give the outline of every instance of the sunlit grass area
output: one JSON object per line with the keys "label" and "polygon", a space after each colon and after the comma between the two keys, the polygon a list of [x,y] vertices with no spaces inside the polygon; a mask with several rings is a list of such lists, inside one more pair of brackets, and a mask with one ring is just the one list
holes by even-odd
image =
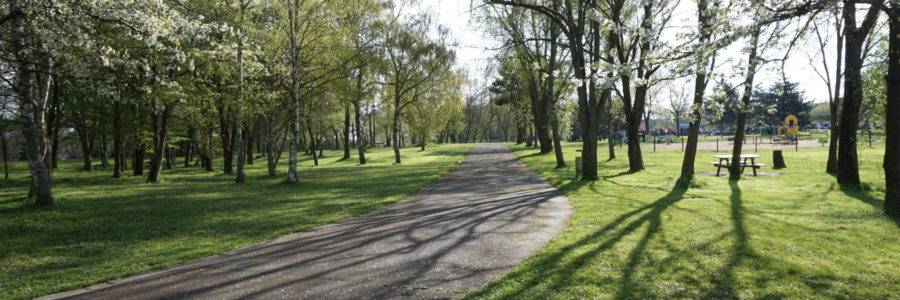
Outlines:
{"label": "sunlit grass area", "polygon": [[[653,152],[644,147],[646,171],[628,174],[626,151],[617,147],[619,158],[601,163],[602,179],[595,182],[574,181],[574,157],[581,144],[565,144],[565,153],[569,168],[555,169],[553,154],[541,155],[534,149],[512,146],[515,153],[530,167],[566,193],[575,207],[575,213],[567,228],[545,248],[503,277],[480,290],[469,294],[470,298],[546,299],[599,298],[778,298],[796,299],[827,298],[885,299],[897,298],[900,290],[900,223],[883,216],[881,210],[884,188],[884,174],[881,167],[884,145],[860,146],[862,188],[841,187],[824,170],[828,148],[784,149],[787,169],[771,170],[772,150],[760,151],[760,161],[769,165],[760,171],[780,173],[777,177],[745,177],[739,181],[729,181],[727,177],[698,176],[690,188],[674,188],[683,154],[676,150]],[[715,160],[710,156],[727,152],[699,151],[696,168],[700,172],[716,171],[707,162]],[[607,157],[606,145],[600,145],[601,162]]]}
{"label": "sunlit grass area", "polygon": [[[266,177],[264,157],[247,168],[247,184],[235,185],[233,175],[203,172],[199,167],[183,168],[163,171],[163,183],[147,184],[142,177],[110,178],[111,171],[100,169],[91,173],[80,171],[81,161],[64,161],[55,173],[56,206],[48,208],[37,208],[25,197],[29,180],[25,163],[14,163],[10,181],[0,180],[0,298],[27,298],[79,287],[206,256],[223,253],[236,248],[332,222],[396,202],[456,168],[460,160],[472,145],[440,145],[430,147],[424,152],[416,148],[403,149],[403,165],[393,165],[393,154],[390,148],[373,148],[367,153],[368,165],[358,166],[355,154],[350,160],[340,160],[342,151],[326,151],[319,167],[312,167],[311,157],[304,157],[299,164],[301,183],[294,185],[286,184],[283,172],[276,177]],[[286,170],[285,154],[280,170]]]}

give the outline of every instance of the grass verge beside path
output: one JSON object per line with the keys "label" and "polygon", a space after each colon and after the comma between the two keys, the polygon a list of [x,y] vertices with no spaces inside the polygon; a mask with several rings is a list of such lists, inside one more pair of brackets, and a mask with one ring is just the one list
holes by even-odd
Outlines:
{"label": "grass verge beside path", "polygon": [[24,163],[14,163],[10,181],[0,180],[0,299],[28,298],[80,287],[220,253],[294,232],[333,222],[394,203],[454,169],[472,145],[438,145],[421,152],[416,148],[403,149],[403,165],[392,165],[393,154],[390,148],[369,149],[367,166],[358,166],[356,158],[340,160],[343,151],[326,151],[319,167],[312,167],[311,157],[303,157],[299,164],[301,182],[295,186],[285,183],[286,160],[279,165],[281,174],[276,177],[265,176],[265,158],[247,166],[247,184],[234,185],[234,176],[221,174],[221,160],[216,160],[217,173],[206,173],[195,167],[163,171],[163,183],[147,184],[142,177],[110,178],[110,172],[101,169],[90,173],[80,171],[81,161],[64,161],[55,173],[56,207],[38,209],[22,196],[27,195],[28,178]]}
{"label": "grass verge beside path", "polygon": [[[568,195],[576,210],[567,228],[547,246],[500,279],[480,290],[467,294],[468,298],[549,299],[595,298],[779,298],[798,299],[821,298],[897,298],[900,290],[900,223],[883,216],[881,210],[884,188],[884,177],[881,165],[884,147],[860,148],[862,188],[842,188],[824,170],[828,149],[784,150],[787,169],[771,170],[772,150],[762,151],[760,161],[769,165],[760,171],[782,173],[777,177],[746,177],[739,181],[729,181],[727,177],[699,176],[690,188],[673,188],[684,154],[678,151],[643,152],[647,171],[628,173],[626,151],[619,152],[620,158],[600,163],[601,180],[593,182],[573,181],[575,149],[581,144],[569,143],[564,148],[569,167],[556,170],[553,154],[539,155],[536,150],[513,146],[513,150],[528,167],[542,175]],[[696,168],[698,172],[716,171],[707,163],[716,154],[726,152],[699,151]],[[606,147],[600,145],[600,159],[606,161]]]}

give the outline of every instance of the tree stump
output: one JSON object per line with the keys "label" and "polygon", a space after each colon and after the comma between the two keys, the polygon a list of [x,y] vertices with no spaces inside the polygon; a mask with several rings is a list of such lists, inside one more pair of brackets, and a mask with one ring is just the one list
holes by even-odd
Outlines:
{"label": "tree stump", "polygon": [[773,153],[773,158],[774,168],[777,169],[786,168],[782,152],[781,150],[774,150]]}

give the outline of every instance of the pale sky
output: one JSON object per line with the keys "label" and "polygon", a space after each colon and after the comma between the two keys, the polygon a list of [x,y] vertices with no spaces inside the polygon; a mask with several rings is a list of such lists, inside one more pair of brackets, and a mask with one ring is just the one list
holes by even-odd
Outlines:
{"label": "pale sky", "polygon": [[472,21],[471,5],[481,5],[482,0],[425,0],[422,4],[423,8],[432,12],[440,23],[448,27],[452,38],[458,42],[456,49],[457,61],[460,67],[465,69],[471,81],[481,83],[485,82],[485,68],[492,64],[495,53],[492,49],[499,47],[500,42],[487,37],[481,26]]}
{"label": "pale sky", "polygon": [[[438,22],[450,28],[451,37],[459,42],[456,48],[458,65],[466,70],[470,80],[482,84],[486,81],[485,76],[485,68],[493,63],[494,51],[490,50],[499,46],[499,42],[488,37],[480,27],[471,20],[470,5],[482,5],[482,0],[424,0],[420,5],[434,14]],[[809,57],[806,53],[815,54],[815,48],[811,48],[808,43],[791,52],[793,53],[786,63],[786,73],[790,81],[799,83],[799,88],[805,92],[807,99],[817,102],[825,102],[828,96],[827,89],[822,81],[813,71],[809,64]],[[742,63],[743,56],[739,50],[747,43],[744,39],[721,52],[719,59],[722,63],[719,72],[729,73],[735,63]],[[676,27],[692,26],[695,21],[694,10],[691,9],[692,1],[683,0],[672,22]],[[757,76],[756,85],[767,87],[773,82],[780,81],[780,71],[774,70],[780,68],[780,63],[769,63]],[[782,49],[768,52],[770,58],[783,56]],[[813,39],[810,43],[815,43]],[[833,57],[828,60],[833,61]]]}

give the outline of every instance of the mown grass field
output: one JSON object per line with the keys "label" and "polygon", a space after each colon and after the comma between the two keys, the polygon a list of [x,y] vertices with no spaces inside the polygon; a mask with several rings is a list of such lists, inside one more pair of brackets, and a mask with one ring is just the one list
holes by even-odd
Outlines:
{"label": "mown grass field", "polygon": [[28,298],[79,287],[215,254],[339,220],[396,202],[457,167],[459,161],[472,145],[438,145],[421,152],[416,148],[403,149],[403,165],[393,165],[393,154],[390,148],[369,149],[367,166],[358,166],[356,159],[340,160],[342,151],[326,151],[319,167],[312,167],[311,157],[304,157],[299,164],[301,181],[298,185],[285,184],[286,154],[278,177],[266,177],[264,158],[247,168],[247,184],[235,185],[233,175],[221,175],[221,159],[216,160],[218,173],[206,173],[195,167],[163,171],[163,183],[147,184],[142,177],[128,177],[116,180],[110,178],[111,171],[100,169],[91,173],[80,171],[81,161],[64,161],[55,173],[56,206],[48,208],[36,208],[26,198],[28,182],[26,164],[14,163],[10,181],[0,180],[0,299]]}
{"label": "mown grass field", "polygon": [[[555,169],[553,154],[541,155],[534,149],[511,146],[515,153],[530,167],[566,193],[575,207],[575,213],[567,228],[545,248],[503,277],[480,290],[467,294],[469,298],[593,299],[598,298],[636,299],[657,298],[763,298],[810,299],[819,298],[900,299],[900,222],[883,217],[881,210],[884,188],[882,163],[883,145],[874,148],[860,147],[862,188],[841,187],[823,170],[827,156],[826,147],[783,151],[788,169],[771,170],[772,150],[760,151],[762,161],[770,166],[760,171],[784,174],[777,177],[747,177],[738,181],[729,181],[727,177],[698,176],[690,188],[674,188],[683,154],[679,151],[652,152],[644,146],[646,171],[628,174],[626,150],[617,148],[619,159],[600,163],[601,180],[594,182],[573,181],[575,151],[581,144],[564,145],[569,168]],[[716,171],[706,162],[713,161],[712,151],[699,151],[696,171]],[[600,145],[601,162],[607,157],[606,145]]]}

